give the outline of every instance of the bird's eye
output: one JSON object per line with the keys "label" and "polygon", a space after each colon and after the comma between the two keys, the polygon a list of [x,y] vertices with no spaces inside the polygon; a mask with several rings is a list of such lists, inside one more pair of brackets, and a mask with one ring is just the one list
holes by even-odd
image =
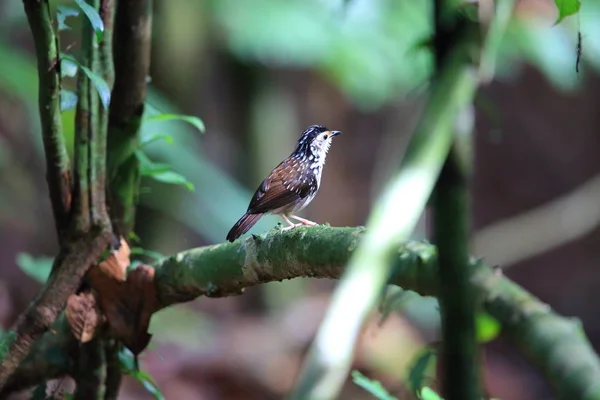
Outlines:
{"label": "bird's eye", "polygon": [[324,139],[328,138],[327,137],[327,134],[323,134],[322,137]]}

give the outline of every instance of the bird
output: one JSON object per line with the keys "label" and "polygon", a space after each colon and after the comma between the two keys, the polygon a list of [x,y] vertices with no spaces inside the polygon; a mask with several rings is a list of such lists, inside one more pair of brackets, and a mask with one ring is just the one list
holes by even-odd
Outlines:
{"label": "bird", "polygon": [[[268,213],[281,216],[288,226],[281,229],[286,230],[302,225],[314,226],[318,223],[293,215],[303,209],[312,201],[319,189],[323,169],[327,153],[331,145],[333,137],[340,135],[341,131],[330,130],[323,125],[310,125],[303,132],[298,141],[295,151],[278,165],[271,172],[262,182],[254,194],[245,213],[235,224],[228,233],[226,238],[231,243],[249,230],[263,215]],[[293,223],[290,218],[294,219],[300,223]]]}

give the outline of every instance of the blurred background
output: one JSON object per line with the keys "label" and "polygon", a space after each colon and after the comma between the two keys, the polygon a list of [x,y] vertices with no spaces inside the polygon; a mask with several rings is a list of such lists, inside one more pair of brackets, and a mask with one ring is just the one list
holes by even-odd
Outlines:
{"label": "blurred background", "polygon": [[[429,1],[389,0],[337,0],[182,0],[155,2],[151,79],[147,111],[183,113],[201,118],[207,127],[205,135],[183,121],[145,121],[142,134],[147,140],[169,134],[173,141],[156,141],[145,148],[151,160],[170,163],[196,190],[144,179],[136,230],[145,248],[164,254],[224,241],[227,231],[245,210],[252,193],[269,171],[292,151],[302,130],[312,123],[343,131],[330,150],[319,194],[302,215],[335,226],[364,225],[372,203],[400,159],[421,107],[431,71],[431,54],[424,44],[431,33]],[[600,206],[600,78],[600,0],[584,0],[579,17],[571,17],[554,27],[557,12],[552,0],[520,0],[502,44],[494,82],[480,90],[476,100],[475,169],[473,185],[473,253],[506,269],[505,273],[563,315],[579,317],[594,347],[600,345],[600,322],[595,305],[600,291]],[[297,280],[251,288],[239,297],[199,300],[157,313],[152,322],[153,342],[141,357],[141,366],[153,376],[167,399],[279,399],[291,388],[303,356],[326,309],[335,281]],[[33,266],[56,254],[57,246],[46,184],[37,105],[37,77],[31,37],[20,0],[0,0],[0,324],[9,327],[40,286]],[[435,300],[406,295],[381,327],[376,314],[363,333],[356,353],[355,368],[379,380],[398,398],[406,398],[407,369],[425,346],[437,340],[439,323]],[[532,367],[501,335],[485,344],[485,379],[489,394],[504,399],[550,399],[551,391]],[[72,29],[61,32],[61,50],[77,54],[80,20],[67,19]],[[150,399],[154,396],[133,380],[124,381],[122,399]],[[348,381],[343,399],[367,399],[371,396]],[[65,136],[73,140],[73,110],[64,112]],[[577,30],[581,30],[583,57],[579,75],[576,71]],[[266,216],[251,232],[267,231],[279,221]],[[54,5],[76,6],[70,1],[53,1]],[[419,228],[414,237],[423,238],[427,233]]]}

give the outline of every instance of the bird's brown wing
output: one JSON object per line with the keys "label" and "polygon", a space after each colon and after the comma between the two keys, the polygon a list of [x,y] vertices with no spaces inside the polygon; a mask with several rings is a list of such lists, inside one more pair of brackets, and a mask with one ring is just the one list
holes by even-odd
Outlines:
{"label": "bird's brown wing", "polygon": [[271,173],[261,184],[255,193],[248,208],[248,213],[265,213],[292,204],[301,200],[310,194],[310,182],[308,177],[304,177],[302,172],[304,169],[300,161],[292,159],[288,159],[277,166]]}

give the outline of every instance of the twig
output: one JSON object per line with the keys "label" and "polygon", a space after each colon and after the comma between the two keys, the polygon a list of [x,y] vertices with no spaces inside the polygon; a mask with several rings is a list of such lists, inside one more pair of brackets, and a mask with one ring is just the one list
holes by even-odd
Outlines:
{"label": "twig", "polygon": [[[453,147],[445,162],[437,182],[433,198],[433,219],[434,243],[438,245],[439,263],[439,293],[442,327],[442,347],[441,356],[443,397],[449,400],[477,400],[481,398],[481,389],[479,373],[480,366],[475,324],[475,314],[477,307],[475,290],[469,282],[474,273],[474,265],[469,263],[469,245],[470,211],[468,182],[471,174],[472,163],[471,146],[471,134],[474,122],[473,110],[468,105],[458,112],[455,124],[456,128],[447,134],[454,137]],[[464,47],[470,43],[477,44],[480,32],[459,16],[457,8],[448,0],[436,0],[435,4],[434,21],[435,29],[434,48],[436,64],[436,74],[441,75],[446,68],[455,46]],[[496,54],[492,51],[490,57]]]}
{"label": "twig", "polygon": [[75,374],[76,390],[74,394],[74,400],[99,400],[104,399],[104,384],[106,377],[106,365],[105,354],[101,338],[96,338],[90,342],[82,344],[79,353],[79,357]]}
{"label": "twig", "polygon": [[71,188],[70,165],[62,130],[62,123],[60,107],[60,95],[61,83],[58,38],[53,29],[48,0],[24,0],[24,7],[34,40],[37,60],[39,83],[39,109],[47,169],[46,175],[59,242],[63,239],[69,222],[69,212],[71,204]]}
{"label": "twig", "polygon": [[107,370],[106,372],[105,395],[105,400],[117,400],[122,378],[122,372],[119,357],[119,353],[123,345],[115,341],[105,340],[105,354]]}
{"label": "twig", "polygon": [[131,0],[119,3],[115,21],[115,40],[118,44],[115,49],[115,82],[110,109],[108,133],[108,171],[111,189],[110,199],[112,224],[117,233],[126,237],[133,229],[140,177],[138,161],[134,153],[137,148],[139,140],[139,130],[143,113],[150,62],[152,12],[152,0]]}
{"label": "twig", "polygon": [[[98,56],[94,58],[95,63],[94,68],[97,70],[107,83],[109,88],[112,90],[114,83],[115,76],[113,58],[113,35],[115,4],[115,0],[100,0],[99,9],[99,13],[104,25],[104,33],[102,41],[99,45]],[[106,201],[107,183],[106,168],[107,162],[108,110],[104,107],[98,107],[98,133],[94,141],[98,157],[94,164],[95,175],[95,180],[92,178],[96,186],[96,203],[104,209],[98,210],[100,215],[106,215]]]}
{"label": "twig", "polygon": [[[475,314],[477,307],[477,300],[474,288],[468,283],[474,272],[474,265],[469,263],[469,229],[470,215],[467,177],[469,173],[467,165],[461,165],[469,155],[462,155],[456,142],[440,175],[433,198],[434,242],[438,245],[439,259],[439,281],[440,306],[442,317],[442,355],[444,396],[448,399],[480,399],[479,371],[480,367],[475,325]],[[465,132],[467,137],[463,139],[469,144],[470,132]]]}
{"label": "twig", "polygon": [[[75,142],[74,149],[75,171],[74,206],[75,214],[74,218],[75,230],[82,232],[89,231],[91,224],[91,205],[92,199],[90,195],[91,185],[90,178],[91,164],[93,160],[90,156],[90,148],[96,144],[92,142],[93,133],[98,127],[93,125],[92,116],[97,109],[98,99],[88,75],[80,71],[77,81],[78,100],[75,119]],[[85,17],[82,22],[83,26],[80,64],[93,69],[93,48],[94,32],[89,21]]]}

